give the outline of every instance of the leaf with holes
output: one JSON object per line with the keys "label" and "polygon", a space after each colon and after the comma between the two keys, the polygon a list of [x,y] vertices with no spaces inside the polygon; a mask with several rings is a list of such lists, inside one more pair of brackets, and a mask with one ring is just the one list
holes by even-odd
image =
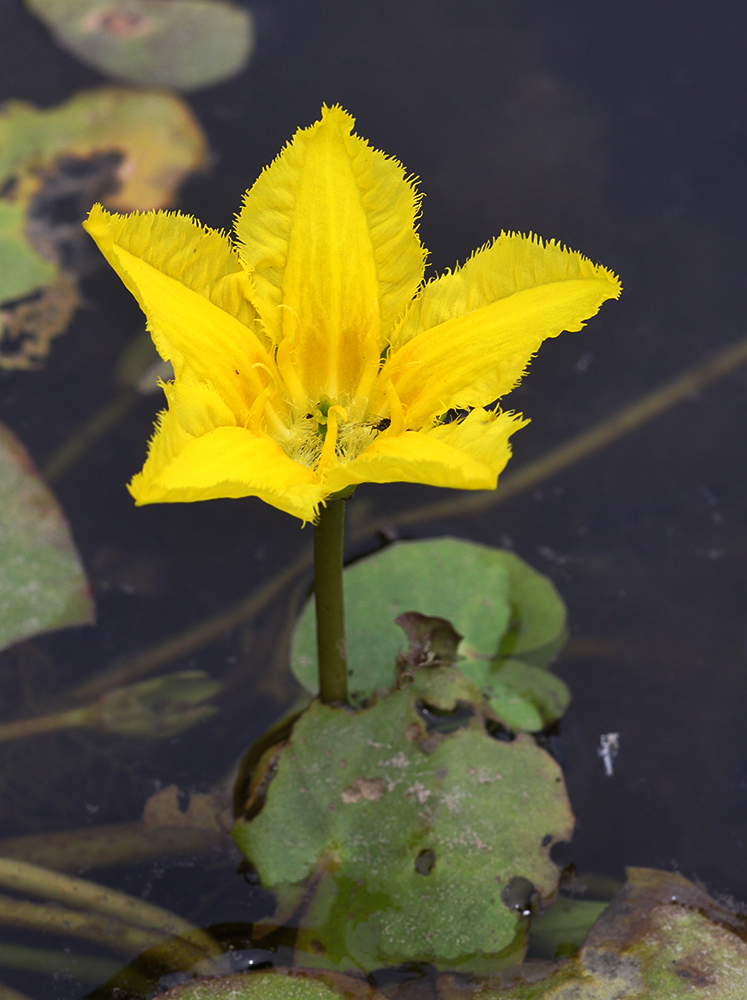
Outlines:
{"label": "leaf with holes", "polygon": [[[403,635],[394,622],[399,614],[411,611],[448,620],[463,638],[459,648],[460,655],[489,661],[497,655],[516,657],[539,666],[547,666],[565,636],[566,609],[552,582],[511,553],[455,538],[398,543],[352,565],[344,572],[348,659],[351,672],[349,686],[354,700],[362,701],[378,689],[390,687],[395,659],[403,644]],[[298,680],[314,694],[318,689],[313,595],[301,614],[292,640],[291,667]]]}
{"label": "leaf with holes", "polygon": [[574,824],[559,766],[527,735],[503,743],[487,734],[483,701],[477,686],[453,667],[419,668],[412,683],[358,712],[314,702],[299,720],[276,760],[262,809],[238,820],[233,831],[237,844],[255,867],[264,886],[278,893],[280,917],[292,916],[301,928],[299,942],[332,968],[358,967],[366,970],[407,961],[432,962],[442,968],[493,969],[522,958],[525,917],[535,901],[543,906],[556,892],[559,874],[549,855],[552,842],[569,839]]}
{"label": "leaf with holes", "polygon": [[[395,620],[411,612],[448,621],[462,638],[457,650],[465,671],[481,689],[504,724],[514,731],[537,732],[562,715],[571,697],[565,683],[545,670],[565,640],[566,608],[552,582],[512,553],[452,537],[415,542],[397,543],[349,567],[344,575],[350,701],[359,706],[377,690],[386,689],[392,684],[394,664],[406,641]],[[291,667],[298,680],[313,693],[318,691],[314,596],[301,614],[292,639]]]}

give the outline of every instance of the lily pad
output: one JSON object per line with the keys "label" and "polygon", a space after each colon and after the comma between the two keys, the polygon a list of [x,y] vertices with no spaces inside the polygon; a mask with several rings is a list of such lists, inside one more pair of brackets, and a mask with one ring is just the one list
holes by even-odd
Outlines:
{"label": "lily pad", "polygon": [[51,30],[57,42],[83,62],[110,76],[141,85],[170,87],[187,90],[208,86],[240,72],[247,63],[254,46],[254,24],[249,11],[225,0],[26,0],[27,5]]}
{"label": "lily pad", "polygon": [[46,259],[33,249],[25,235],[26,219],[25,209],[20,205],[0,200],[0,302],[27,295],[51,283],[57,275],[57,269],[52,261]]}
{"label": "lily pad", "polygon": [[488,664],[474,660],[465,660],[460,663],[461,670],[477,684],[497,717],[508,729],[517,732],[538,732],[562,716],[568,706],[571,697],[569,689],[562,680],[550,672],[517,659],[500,660],[496,659]]}
{"label": "lily pad", "polygon": [[549,666],[566,639],[566,625],[567,615],[565,605],[552,581],[511,552],[501,552],[509,575],[512,616],[511,626],[502,637],[499,652],[500,656],[518,658],[540,667]]}
{"label": "lily pad", "polygon": [[95,609],[90,590],[64,515],[51,492],[38,474],[25,448],[7,428],[0,425],[0,649],[30,636],[66,627],[95,623]]}
{"label": "lily pad", "polygon": [[[497,655],[519,657],[542,667],[550,662],[565,635],[565,607],[553,584],[512,553],[452,537],[396,544],[347,568],[344,577],[350,700],[358,705],[376,691],[390,686],[394,662],[403,645],[403,637],[394,620],[401,614],[410,611],[447,620],[462,637],[458,655],[489,663]],[[302,611],[292,639],[291,668],[298,680],[312,693],[318,692],[315,616],[313,595]]]}
{"label": "lily pad", "polygon": [[[347,568],[344,576],[350,701],[360,706],[376,691],[390,687],[394,663],[404,644],[397,624],[404,628],[409,613],[449,622],[461,640],[456,651],[464,672],[478,685],[501,722],[512,731],[538,732],[563,714],[571,698],[563,681],[545,670],[564,641],[566,633],[566,609],[553,583],[512,553],[458,539],[446,538],[396,544]],[[318,691],[314,596],[310,597],[301,614],[292,639],[291,667],[298,680],[313,694]]]}
{"label": "lily pad", "polygon": [[524,950],[526,917],[533,905],[546,906],[557,890],[559,871],[549,857],[552,842],[570,839],[573,821],[559,765],[529,737],[522,734],[511,742],[500,742],[487,734],[481,692],[453,666],[418,669],[412,683],[358,712],[315,703],[298,720],[288,741],[273,761],[274,777],[265,788],[266,799],[257,813],[255,801],[233,829],[237,844],[256,869],[263,885],[276,891],[284,917],[303,899],[307,900],[293,918],[301,927],[300,942],[332,967],[371,969],[407,961],[431,962],[442,968],[490,969],[520,960]]}

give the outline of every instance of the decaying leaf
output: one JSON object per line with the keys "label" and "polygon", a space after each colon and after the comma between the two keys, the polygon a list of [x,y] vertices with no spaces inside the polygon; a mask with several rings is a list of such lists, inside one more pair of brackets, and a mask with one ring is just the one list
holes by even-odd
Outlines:
{"label": "decaying leaf", "polygon": [[246,9],[224,0],[26,0],[28,6],[51,30],[57,42],[83,62],[110,76],[137,84],[190,90],[214,84],[241,71],[247,63],[254,47],[254,29],[252,16]]}
{"label": "decaying leaf", "polygon": [[91,624],[95,621],[95,608],[88,584],[63,513],[51,492],[38,474],[27,451],[7,428],[0,424],[0,649],[30,636],[74,625]]}
{"label": "decaying leaf", "polygon": [[[747,922],[678,874],[648,869],[629,868],[626,885],[593,925],[578,956],[551,969],[535,984],[518,983],[505,990],[506,980],[493,982],[470,994],[476,1000],[614,1000],[696,1000],[730,1000],[747,995]],[[446,1000],[457,1000],[465,994],[457,985],[455,990],[444,990]]]}
{"label": "decaying leaf", "polygon": [[301,928],[299,942],[330,967],[371,969],[405,961],[432,962],[440,967],[489,969],[520,960],[524,950],[526,919],[533,906],[544,906],[556,893],[559,873],[549,856],[552,843],[570,838],[573,821],[559,765],[527,735],[503,743],[487,734],[481,692],[453,666],[417,669],[411,683],[358,712],[315,703],[301,716],[281,753],[261,810],[252,819],[238,819],[233,836],[258,873],[263,885],[277,892],[283,916],[304,900],[293,919]]}
{"label": "decaying leaf", "polygon": [[149,796],[145,804],[142,821],[143,829],[147,832],[164,828],[191,828],[219,833],[223,833],[230,824],[230,812],[226,815],[226,803],[217,792],[205,793],[191,793],[186,810],[179,807],[179,789],[174,783]]}
{"label": "decaying leaf", "polygon": [[97,258],[81,223],[95,200],[122,212],[171,206],[183,176],[205,164],[206,143],[196,118],[179,98],[165,93],[106,88],[81,93],[57,108],[42,110],[23,102],[9,101],[0,110],[0,367],[22,369],[37,368],[47,353],[52,339],[65,330],[78,303],[77,276],[87,270]]}
{"label": "decaying leaf", "polygon": [[78,284],[74,275],[60,271],[49,284],[27,298],[0,306],[0,368],[8,369],[31,370],[37,368],[47,356],[54,338],[66,330],[79,304]]}

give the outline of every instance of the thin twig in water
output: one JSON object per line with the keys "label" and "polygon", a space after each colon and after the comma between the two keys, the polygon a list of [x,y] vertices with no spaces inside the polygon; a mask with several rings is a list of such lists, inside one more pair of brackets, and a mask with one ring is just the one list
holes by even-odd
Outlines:
{"label": "thin twig in water", "polygon": [[136,654],[122,659],[103,672],[96,675],[75,690],[70,700],[80,701],[96,697],[114,688],[150,674],[164,664],[210,642],[260,611],[282,592],[285,587],[299,574],[311,566],[311,551],[310,547],[289,566],[232,607],[166,640]]}
{"label": "thin twig in water", "polygon": [[720,352],[709,361],[692,369],[620,410],[611,417],[553,449],[538,459],[503,477],[494,491],[462,494],[452,499],[425,505],[370,522],[367,526],[369,532],[386,525],[399,526],[429,520],[458,516],[490,508],[536,486],[541,482],[611,444],[734,370],[747,362],[747,338]]}
{"label": "thin twig in water", "polygon": [[126,924],[114,918],[95,913],[69,909],[56,904],[42,904],[0,895],[0,923],[7,925],[48,933],[53,933],[76,937],[96,942],[128,956],[136,955],[145,950],[165,943],[166,937],[153,930],[146,930]]}
{"label": "thin twig in water", "polygon": [[192,793],[186,811],[180,807],[177,785],[170,785],[149,797],[140,822],[121,824],[111,824],[63,832],[30,835],[0,840],[0,857],[28,862],[59,871],[75,872],[87,868],[99,868],[169,857],[192,856],[218,850],[225,851],[230,843],[227,832],[232,822],[228,790],[217,789],[211,793]]}
{"label": "thin twig in water", "polygon": [[[503,477],[495,491],[461,494],[455,498],[424,505],[389,516],[363,521],[351,535],[351,541],[359,540],[388,525],[403,525],[462,515],[489,508],[524,492],[621,438],[747,362],[747,338],[724,349],[707,362],[687,372],[632,403],[595,427],[572,438],[533,462]],[[311,566],[310,548],[289,566],[231,608],[156,645],[124,659],[92,678],[74,692],[70,699],[78,701],[96,696],[115,687],[148,675],[166,663],[209,642],[262,610],[299,574]]]}
{"label": "thin twig in water", "polygon": [[[196,930],[193,925],[169,911],[127,894],[77,877],[57,872],[47,868],[11,858],[0,858],[0,885],[5,888],[65,904],[77,909],[94,911],[99,914],[112,917],[139,928],[154,930],[165,936],[193,934]],[[212,945],[211,939],[205,934],[206,948]]]}

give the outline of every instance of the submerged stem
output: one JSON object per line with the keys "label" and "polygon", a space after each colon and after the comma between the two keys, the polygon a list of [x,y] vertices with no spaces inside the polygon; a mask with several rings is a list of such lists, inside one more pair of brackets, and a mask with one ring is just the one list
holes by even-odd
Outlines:
{"label": "submerged stem", "polygon": [[315,590],[320,699],[323,703],[347,703],[347,666],[345,644],[343,590],[342,578],[345,499],[329,499],[321,509],[315,529],[314,548],[315,576]]}

